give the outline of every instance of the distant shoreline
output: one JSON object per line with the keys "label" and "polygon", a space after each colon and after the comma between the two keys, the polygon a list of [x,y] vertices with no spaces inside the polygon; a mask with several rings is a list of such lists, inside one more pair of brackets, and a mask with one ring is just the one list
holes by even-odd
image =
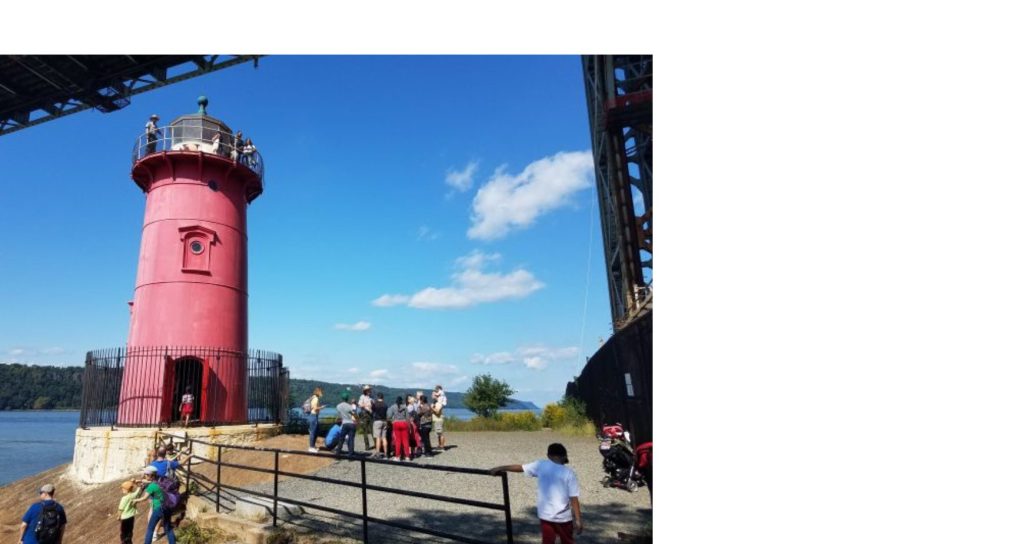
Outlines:
{"label": "distant shoreline", "polygon": [[37,410],[31,409],[0,409],[0,412],[29,412],[33,413],[44,412],[79,412],[82,410],[79,408],[67,408],[63,409],[41,409]]}

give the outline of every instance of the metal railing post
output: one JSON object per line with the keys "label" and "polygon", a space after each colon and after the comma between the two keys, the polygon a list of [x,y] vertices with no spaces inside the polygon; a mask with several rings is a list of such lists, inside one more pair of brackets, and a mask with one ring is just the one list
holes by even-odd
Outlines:
{"label": "metal railing post", "polygon": [[[190,497],[191,487],[192,457],[192,443],[189,438],[187,445],[189,453],[189,457],[187,462],[186,483],[186,492]],[[187,432],[186,435],[187,438]]]}
{"label": "metal railing post", "polygon": [[218,445],[217,448],[217,460],[216,483],[216,512],[219,513],[220,511],[221,487],[221,466],[222,446]]}
{"label": "metal railing post", "polygon": [[274,456],[274,480],[273,493],[274,497],[273,502],[273,527],[277,527],[278,515],[278,504],[279,482],[279,451],[275,449]]}
{"label": "metal railing post", "polygon": [[366,464],[365,459],[360,458],[362,482],[361,490],[362,492],[362,511],[363,533],[363,543],[369,543],[368,530],[367,492],[366,485],[367,485],[366,476]]}
{"label": "metal railing post", "polygon": [[503,493],[505,519],[506,525],[507,540],[508,544],[513,544],[513,533],[511,512],[508,481],[508,473],[503,471],[501,474]]}

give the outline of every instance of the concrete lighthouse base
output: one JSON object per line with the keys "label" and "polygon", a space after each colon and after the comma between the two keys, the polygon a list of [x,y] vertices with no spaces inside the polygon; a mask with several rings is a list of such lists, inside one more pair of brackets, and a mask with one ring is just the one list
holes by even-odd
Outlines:
{"label": "concrete lighthouse base", "polygon": [[[154,446],[157,432],[169,433],[181,437],[186,437],[216,444],[249,445],[282,433],[283,426],[270,424],[257,426],[246,424],[231,426],[176,428],[158,429],[154,428],[112,429],[108,427],[77,430],[71,475],[80,482],[88,484],[108,482],[123,479],[131,475],[137,475],[145,465],[148,455]],[[215,458],[216,448],[195,443],[193,453],[205,458]]]}

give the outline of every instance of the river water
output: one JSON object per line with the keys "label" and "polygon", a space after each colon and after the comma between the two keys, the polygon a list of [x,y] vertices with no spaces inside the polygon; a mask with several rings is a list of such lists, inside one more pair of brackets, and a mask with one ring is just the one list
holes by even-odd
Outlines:
{"label": "river water", "polygon": [[31,475],[71,461],[73,457],[75,433],[79,420],[79,411],[0,411],[0,485],[4,485]]}

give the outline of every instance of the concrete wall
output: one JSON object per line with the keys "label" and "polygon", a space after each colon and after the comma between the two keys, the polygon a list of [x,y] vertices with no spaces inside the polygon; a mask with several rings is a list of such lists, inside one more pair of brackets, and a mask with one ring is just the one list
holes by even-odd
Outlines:
{"label": "concrete wall", "polygon": [[[153,447],[157,429],[124,429],[95,428],[77,430],[74,457],[70,474],[81,483],[100,483],[123,479],[132,474],[138,475],[145,465],[150,451]],[[250,445],[281,433],[283,428],[279,425],[263,425],[256,427],[249,425],[189,428],[187,437],[219,444]],[[196,444],[193,453],[212,459],[216,454],[216,448]],[[181,437],[185,436],[185,429],[175,429],[166,431]]]}

